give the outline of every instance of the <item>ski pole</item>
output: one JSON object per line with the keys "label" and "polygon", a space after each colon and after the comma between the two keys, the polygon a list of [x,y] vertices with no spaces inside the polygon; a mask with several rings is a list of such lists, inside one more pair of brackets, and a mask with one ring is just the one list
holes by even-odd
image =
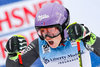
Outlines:
{"label": "ski pole", "polygon": [[76,40],[77,44],[78,55],[79,59],[79,63],[80,67],[82,67],[82,60],[81,55],[80,44],[80,40]]}
{"label": "ski pole", "polygon": [[18,54],[18,56],[20,67],[23,67],[23,64],[21,54],[20,52],[16,53]]}

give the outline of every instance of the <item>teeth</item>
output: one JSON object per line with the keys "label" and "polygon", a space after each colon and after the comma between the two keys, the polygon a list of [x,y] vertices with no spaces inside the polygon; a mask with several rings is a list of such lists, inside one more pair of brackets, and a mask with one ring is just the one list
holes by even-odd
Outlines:
{"label": "teeth", "polygon": [[49,40],[47,41],[51,41],[53,40]]}

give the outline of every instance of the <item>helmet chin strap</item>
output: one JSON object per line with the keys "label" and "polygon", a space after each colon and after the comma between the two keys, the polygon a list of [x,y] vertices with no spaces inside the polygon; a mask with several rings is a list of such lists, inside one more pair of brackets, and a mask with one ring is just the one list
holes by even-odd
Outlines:
{"label": "helmet chin strap", "polygon": [[61,32],[61,35],[62,39],[60,43],[63,43],[67,41],[68,40],[69,40],[68,34],[66,28]]}
{"label": "helmet chin strap", "polygon": [[60,41],[59,46],[62,46],[60,45],[65,46],[64,41],[63,43],[61,39],[61,43]]}

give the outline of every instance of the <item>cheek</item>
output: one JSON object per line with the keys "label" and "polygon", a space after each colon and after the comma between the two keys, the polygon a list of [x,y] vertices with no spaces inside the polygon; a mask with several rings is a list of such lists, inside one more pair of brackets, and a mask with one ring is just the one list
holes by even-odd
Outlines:
{"label": "cheek", "polygon": [[59,36],[58,36],[54,39],[56,43],[60,43],[61,39],[62,39],[60,34]]}

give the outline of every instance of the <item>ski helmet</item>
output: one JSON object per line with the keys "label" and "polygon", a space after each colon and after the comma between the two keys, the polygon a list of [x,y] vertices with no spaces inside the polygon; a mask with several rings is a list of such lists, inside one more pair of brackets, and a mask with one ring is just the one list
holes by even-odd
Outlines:
{"label": "ski helmet", "polygon": [[51,26],[54,25],[56,26],[57,25],[61,26],[62,30],[63,30],[61,34],[62,34],[64,40],[67,36],[66,37],[67,33],[67,32],[65,28],[68,26],[69,22],[69,10],[65,8],[63,8],[65,7],[57,3],[48,3],[42,6],[42,7],[37,13],[35,20],[35,24],[36,30],[38,28]]}

